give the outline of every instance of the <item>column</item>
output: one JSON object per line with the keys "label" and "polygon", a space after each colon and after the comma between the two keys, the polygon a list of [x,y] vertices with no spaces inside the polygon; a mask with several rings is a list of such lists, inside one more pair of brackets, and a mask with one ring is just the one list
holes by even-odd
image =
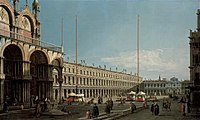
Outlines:
{"label": "column", "polygon": [[3,107],[4,93],[4,84],[5,76],[3,72],[4,60],[3,62],[4,58],[2,57],[0,57],[0,109],[1,111]]}
{"label": "column", "polygon": [[0,78],[0,110],[4,109],[3,108],[3,106],[4,94],[3,96],[4,92],[4,80],[1,80]]}

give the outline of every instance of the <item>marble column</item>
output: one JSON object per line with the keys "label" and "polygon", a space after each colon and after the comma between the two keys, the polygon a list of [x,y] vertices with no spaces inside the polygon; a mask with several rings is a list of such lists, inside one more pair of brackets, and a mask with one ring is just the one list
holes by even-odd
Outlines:
{"label": "marble column", "polygon": [[0,110],[4,109],[3,108],[3,104],[4,96],[4,80],[1,80],[0,78]]}

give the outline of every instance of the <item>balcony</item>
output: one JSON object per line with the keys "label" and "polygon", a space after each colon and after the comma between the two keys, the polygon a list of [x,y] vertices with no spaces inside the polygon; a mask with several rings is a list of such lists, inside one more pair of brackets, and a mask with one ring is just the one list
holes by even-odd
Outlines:
{"label": "balcony", "polygon": [[3,37],[8,38],[14,41],[17,41],[22,42],[26,44],[32,45],[37,47],[41,47],[46,49],[58,52],[62,52],[61,46],[57,46],[51,43],[46,42],[38,40],[39,39],[35,39],[33,38],[27,37],[18,33],[16,33],[14,32],[1,29],[0,30],[0,37]]}

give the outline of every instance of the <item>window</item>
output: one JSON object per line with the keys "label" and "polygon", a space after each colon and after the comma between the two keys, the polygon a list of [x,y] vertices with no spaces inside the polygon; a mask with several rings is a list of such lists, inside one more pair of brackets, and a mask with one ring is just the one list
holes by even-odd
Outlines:
{"label": "window", "polygon": [[70,76],[68,76],[68,83],[70,86],[71,83]]}
{"label": "window", "polygon": [[68,90],[64,89],[64,98],[67,98],[67,91]]}
{"label": "window", "polygon": [[55,75],[56,85],[58,83],[58,79],[57,75]]}
{"label": "window", "polygon": [[58,95],[58,90],[56,88],[55,93],[55,98],[57,101]]}
{"label": "window", "polygon": [[75,83],[75,79],[76,78],[72,77],[72,82],[73,86]]}
{"label": "window", "polygon": [[64,83],[66,84],[67,83],[66,78],[66,76],[64,76]]}

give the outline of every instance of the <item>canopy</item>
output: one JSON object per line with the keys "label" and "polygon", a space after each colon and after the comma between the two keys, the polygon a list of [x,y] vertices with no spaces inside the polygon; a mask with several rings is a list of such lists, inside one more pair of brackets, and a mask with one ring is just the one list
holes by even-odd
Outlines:
{"label": "canopy", "polygon": [[70,92],[68,96],[76,96],[76,94],[72,92],[71,94]]}
{"label": "canopy", "polygon": [[127,94],[136,94],[136,92],[132,91]]}
{"label": "canopy", "polygon": [[76,94],[76,96],[80,97],[84,97],[84,94]]}
{"label": "canopy", "polygon": [[142,95],[144,95],[147,94],[141,91],[137,94]]}

